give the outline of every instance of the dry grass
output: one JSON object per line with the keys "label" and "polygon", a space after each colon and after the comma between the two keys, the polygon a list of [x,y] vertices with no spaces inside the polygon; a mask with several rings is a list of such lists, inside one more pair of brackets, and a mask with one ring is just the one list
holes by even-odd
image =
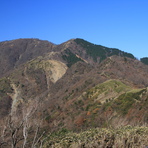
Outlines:
{"label": "dry grass", "polygon": [[43,148],[51,148],[49,147],[56,148],[128,148],[146,148],[147,145],[148,147],[148,127],[136,127],[128,126],[117,129],[98,128],[92,129],[78,133],[69,132],[64,130],[62,133],[62,130],[56,133],[52,134],[47,137],[46,136],[46,140],[43,146]]}

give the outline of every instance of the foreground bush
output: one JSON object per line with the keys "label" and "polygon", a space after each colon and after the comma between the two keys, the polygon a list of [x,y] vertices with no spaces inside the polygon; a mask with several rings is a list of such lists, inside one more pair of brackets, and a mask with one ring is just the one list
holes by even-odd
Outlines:
{"label": "foreground bush", "polygon": [[44,143],[43,147],[46,148],[52,147],[53,148],[147,148],[148,144],[148,127],[135,127],[128,126],[117,129],[113,129],[99,128],[92,129],[78,133],[76,133],[70,132],[66,130],[62,130],[52,134],[47,137]]}

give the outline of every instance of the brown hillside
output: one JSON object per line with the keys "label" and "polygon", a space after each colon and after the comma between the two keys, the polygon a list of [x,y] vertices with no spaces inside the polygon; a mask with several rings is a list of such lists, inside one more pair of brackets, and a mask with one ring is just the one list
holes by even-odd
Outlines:
{"label": "brown hillside", "polygon": [[[23,136],[24,128],[30,132],[28,139],[33,139],[33,136],[38,128],[40,129],[38,134],[40,135],[45,130],[47,133],[57,131],[60,129],[66,129],[78,132],[85,129],[100,127],[113,128],[128,125],[136,126],[147,125],[148,121],[148,65],[146,65],[134,58],[133,54],[126,53],[117,49],[113,49],[90,43],[81,39],[73,39],[59,45],[55,45],[47,41],[43,41],[36,39],[20,39],[1,43],[0,44],[0,78],[0,122],[2,123],[0,129],[2,133],[9,123],[9,125],[7,129],[12,128],[6,132],[8,136],[8,143],[11,143],[10,137],[12,129],[16,129],[21,123],[21,129],[17,133],[19,137]],[[30,141],[28,141],[28,148],[30,145]],[[22,144],[21,141],[18,146]]]}

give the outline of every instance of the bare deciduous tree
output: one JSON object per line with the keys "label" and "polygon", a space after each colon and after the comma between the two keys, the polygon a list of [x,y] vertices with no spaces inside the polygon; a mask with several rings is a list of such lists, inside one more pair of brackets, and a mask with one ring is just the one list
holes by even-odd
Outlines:
{"label": "bare deciduous tree", "polygon": [[[22,117],[17,119],[17,121],[12,118],[14,117],[10,114],[8,118],[5,121],[5,123],[3,127],[1,127],[0,145],[0,148],[4,148],[10,146],[8,147],[15,148],[19,147],[22,148],[27,148],[29,144],[29,147],[34,148],[37,146],[40,146],[40,148],[42,147],[41,139],[45,133],[45,132],[40,133],[39,131],[42,120],[38,121],[34,119],[35,120],[33,123],[33,116],[36,114],[38,106],[38,102],[36,103],[35,103],[28,108],[25,108],[23,111]],[[32,139],[32,142],[29,141],[29,139]]]}

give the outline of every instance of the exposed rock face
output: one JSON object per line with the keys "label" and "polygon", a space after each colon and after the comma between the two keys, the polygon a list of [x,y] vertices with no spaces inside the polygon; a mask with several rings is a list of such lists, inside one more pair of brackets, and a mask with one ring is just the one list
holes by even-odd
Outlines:
{"label": "exposed rock face", "polygon": [[48,61],[47,60],[45,64],[47,64],[47,63],[51,65],[49,66],[45,65],[45,69],[46,73],[47,73],[46,77],[51,79],[52,82],[55,83],[66,73],[67,67],[65,64],[59,61],[51,60]]}
{"label": "exposed rock face", "polygon": [[17,108],[19,104],[23,102],[22,98],[20,97],[22,97],[21,93],[21,89],[14,84],[12,82],[11,87],[13,89],[13,93],[12,94],[8,93],[8,94],[12,99],[11,112],[12,116],[14,112],[15,113]]}

